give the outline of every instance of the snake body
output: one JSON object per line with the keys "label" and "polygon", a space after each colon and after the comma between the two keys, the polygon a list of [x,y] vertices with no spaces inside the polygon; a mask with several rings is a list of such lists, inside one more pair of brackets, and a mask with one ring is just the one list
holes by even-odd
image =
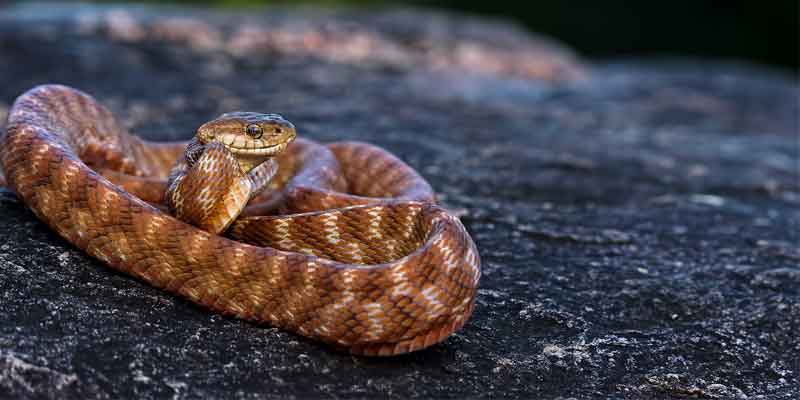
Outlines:
{"label": "snake body", "polygon": [[[473,311],[481,263],[475,245],[458,219],[436,204],[431,187],[418,173],[390,153],[366,143],[342,142],[324,145],[300,138],[290,143],[266,161],[239,164],[241,175],[263,169],[241,197],[247,197],[224,225],[205,230],[174,217],[175,203],[166,196],[182,169],[176,159],[191,157],[191,143],[153,143],[128,133],[105,107],[83,92],[61,85],[44,85],[31,89],[16,100],[9,113],[7,131],[0,141],[0,161],[8,185],[35,215],[72,244],[111,267],[215,311],[281,328],[362,355],[394,355],[422,349],[444,340],[463,326]],[[197,189],[198,183],[184,181],[183,200],[197,198],[217,189]],[[212,154],[221,142],[206,143],[202,154]]]}

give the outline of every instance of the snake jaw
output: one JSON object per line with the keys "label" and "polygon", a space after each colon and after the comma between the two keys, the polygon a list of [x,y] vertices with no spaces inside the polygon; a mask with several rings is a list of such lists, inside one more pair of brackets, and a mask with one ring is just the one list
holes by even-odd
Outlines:
{"label": "snake jaw", "polygon": [[278,154],[285,150],[289,143],[295,139],[294,133],[292,136],[287,138],[284,142],[270,145],[259,139],[250,139],[250,141],[242,141],[239,136],[232,138],[228,135],[224,135],[218,139],[214,139],[221,143],[232,153],[236,155],[270,157]]}
{"label": "snake jaw", "polygon": [[235,151],[229,148],[228,148],[235,156],[243,173],[247,174],[253,169],[275,155],[280,154],[288,145],[288,143],[283,143],[272,147],[253,150]]}

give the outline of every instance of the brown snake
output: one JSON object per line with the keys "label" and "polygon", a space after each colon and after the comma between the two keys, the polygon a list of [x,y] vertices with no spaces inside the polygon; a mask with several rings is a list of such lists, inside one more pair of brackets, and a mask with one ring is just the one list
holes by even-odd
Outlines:
{"label": "brown snake", "polygon": [[[19,97],[10,110],[6,134],[0,141],[0,160],[8,185],[36,215],[69,242],[113,268],[216,311],[285,329],[360,355],[394,355],[418,350],[440,342],[464,325],[472,312],[481,269],[476,247],[459,220],[435,204],[432,188],[417,172],[386,151],[364,143],[344,142],[325,145],[294,138],[294,128],[279,117],[260,114],[227,114],[203,126],[191,143],[150,143],[126,132],[106,108],[84,93],[63,85],[37,86]],[[171,211],[192,224],[173,218]]]}

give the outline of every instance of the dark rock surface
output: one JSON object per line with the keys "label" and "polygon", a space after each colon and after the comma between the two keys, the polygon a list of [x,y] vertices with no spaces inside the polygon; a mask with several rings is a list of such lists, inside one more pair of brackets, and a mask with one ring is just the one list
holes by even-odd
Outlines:
{"label": "dark rock surface", "polygon": [[[461,332],[429,350],[390,359],[365,359],[339,354],[289,333],[216,315],[113,271],[86,256],[49,231],[7,191],[0,198],[0,398],[630,398],[790,399],[800,397],[800,233],[797,81],[790,75],[756,66],[695,60],[615,61],[582,66],[567,50],[504,25],[416,11],[324,12],[310,10],[218,15],[196,10],[78,8],[31,5],[0,10],[0,118],[18,94],[38,83],[58,82],[86,90],[111,107],[135,132],[152,139],[188,138],[199,124],[231,108],[283,113],[298,126],[301,135],[325,141],[345,139],[367,140],[390,149],[422,172],[439,192],[445,205],[458,212],[480,249],[484,271],[475,316]],[[244,20],[256,31],[233,45]]]}

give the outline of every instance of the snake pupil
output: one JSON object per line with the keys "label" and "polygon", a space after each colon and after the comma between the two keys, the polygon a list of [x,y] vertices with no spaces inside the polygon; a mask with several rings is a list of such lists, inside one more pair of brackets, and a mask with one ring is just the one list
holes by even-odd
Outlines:
{"label": "snake pupil", "polygon": [[263,132],[261,127],[255,124],[251,124],[246,127],[246,134],[251,137],[255,139],[259,139],[262,135]]}

